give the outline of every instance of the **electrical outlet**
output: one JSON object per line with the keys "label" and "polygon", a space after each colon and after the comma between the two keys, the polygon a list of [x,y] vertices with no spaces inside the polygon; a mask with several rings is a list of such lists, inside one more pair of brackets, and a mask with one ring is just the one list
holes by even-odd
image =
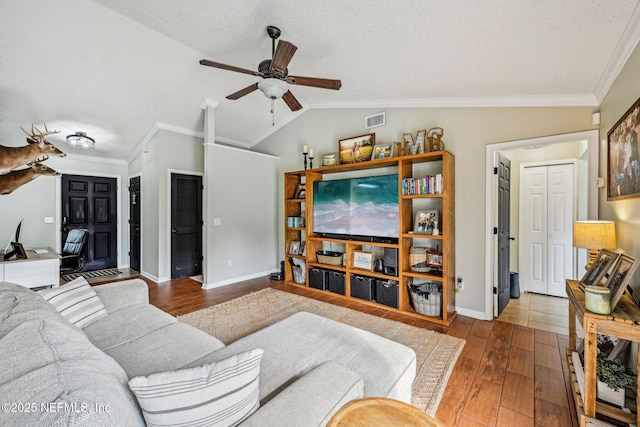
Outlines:
{"label": "electrical outlet", "polygon": [[464,285],[463,281],[461,277],[458,277],[457,279],[456,288],[458,291],[462,291],[464,289]]}
{"label": "electrical outlet", "polygon": [[233,263],[233,262],[230,258],[227,263],[228,267],[232,267]]}
{"label": "electrical outlet", "polygon": [[53,224],[54,222],[54,217],[45,217],[44,220],[45,223],[48,224]]}

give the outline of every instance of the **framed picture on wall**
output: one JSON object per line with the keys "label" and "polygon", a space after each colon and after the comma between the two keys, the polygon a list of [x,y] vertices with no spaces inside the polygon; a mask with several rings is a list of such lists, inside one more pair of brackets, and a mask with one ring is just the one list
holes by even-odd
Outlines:
{"label": "framed picture on wall", "polygon": [[608,172],[607,195],[607,200],[618,200],[622,199],[640,197],[640,162],[638,146],[640,130],[640,97],[618,121],[607,134],[607,168]]}

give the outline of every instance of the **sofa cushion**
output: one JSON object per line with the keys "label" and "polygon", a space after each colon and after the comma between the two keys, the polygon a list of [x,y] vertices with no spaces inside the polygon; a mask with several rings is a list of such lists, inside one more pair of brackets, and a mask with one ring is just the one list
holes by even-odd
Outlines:
{"label": "sofa cushion", "polygon": [[105,318],[99,320],[85,328],[84,331],[92,342],[99,348],[103,350],[109,349],[148,335],[153,332],[166,326],[177,322],[176,318],[149,304],[126,307],[111,313]]}
{"label": "sofa cushion", "polygon": [[134,396],[128,388],[126,374],[115,361],[92,345],[82,331],[64,319],[36,293],[25,288],[0,285],[0,329],[4,332],[0,337],[0,358],[2,365],[0,372],[0,394],[7,403],[35,405],[32,412],[5,412],[1,417],[3,425],[63,425],[70,426],[93,425],[144,425]]}
{"label": "sofa cushion", "polygon": [[135,394],[141,407],[147,425],[190,425],[229,426],[236,425],[260,407],[258,399],[260,363],[263,353],[260,348],[249,351],[237,354],[218,362],[200,367],[154,374],[146,377],[136,377],[129,381],[129,385]]}
{"label": "sofa cushion", "polygon": [[98,320],[107,316],[107,312],[103,303],[95,291],[83,277],[80,277],[62,286],[37,291],[43,298],[54,306],[61,315],[79,328],[83,328]]}
{"label": "sofa cushion", "polygon": [[225,358],[232,354],[254,348],[263,348],[265,352],[261,370],[260,397],[262,406],[291,382],[301,377],[325,361],[332,360],[358,373],[364,381],[364,396],[385,396],[408,401],[411,395],[411,385],[416,373],[416,355],[413,349],[367,331],[344,324],[310,313],[300,312],[240,339],[204,358],[193,362],[192,366],[196,366]]}
{"label": "sofa cushion", "polygon": [[220,340],[200,330],[179,322],[175,322],[139,338],[105,349],[106,353],[113,357],[122,367],[130,378],[149,375],[154,373],[178,370],[183,368],[200,366],[205,364],[191,365],[192,362],[225,346]]}

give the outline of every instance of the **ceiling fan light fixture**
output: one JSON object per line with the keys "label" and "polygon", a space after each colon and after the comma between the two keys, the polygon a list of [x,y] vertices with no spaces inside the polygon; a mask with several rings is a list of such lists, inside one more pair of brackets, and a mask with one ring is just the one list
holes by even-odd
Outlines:
{"label": "ceiling fan light fixture", "polygon": [[87,135],[85,132],[77,132],[74,134],[66,136],[67,144],[74,148],[78,148],[87,149],[91,148],[95,146],[95,140]]}
{"label": "ceiling fan light fixture", "polygon": [[266,78],[258,83],[258,87],[264,94],[268,98],[274,100],[279,99],[289,90],[288,85],[285,81],[275,78]]}

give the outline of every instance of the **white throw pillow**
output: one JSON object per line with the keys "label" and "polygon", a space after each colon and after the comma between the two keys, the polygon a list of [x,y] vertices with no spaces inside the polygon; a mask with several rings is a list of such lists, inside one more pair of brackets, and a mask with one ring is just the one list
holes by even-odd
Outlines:
{"label": "white throw pillow", "polygon": [[103,303],[95,291],[84,278],[80,277],[59,287],[37,291],[46,300],[54,306],[61,315],[72,323],[80,328],[84,328],[98,320],[107,316],[107,312]]}
{"label": "white throw pillow", "polygon": [[190,426],[235,426],[259,408],[259,376],[261,359],[263,354],[262,348],[239,353],[221,361],[195,368],[190,368],[177,371],[153,374],[145,377],[135,377],[129,381],[129,387],[135,394],[142,409],[147,426],[171,425]]}

